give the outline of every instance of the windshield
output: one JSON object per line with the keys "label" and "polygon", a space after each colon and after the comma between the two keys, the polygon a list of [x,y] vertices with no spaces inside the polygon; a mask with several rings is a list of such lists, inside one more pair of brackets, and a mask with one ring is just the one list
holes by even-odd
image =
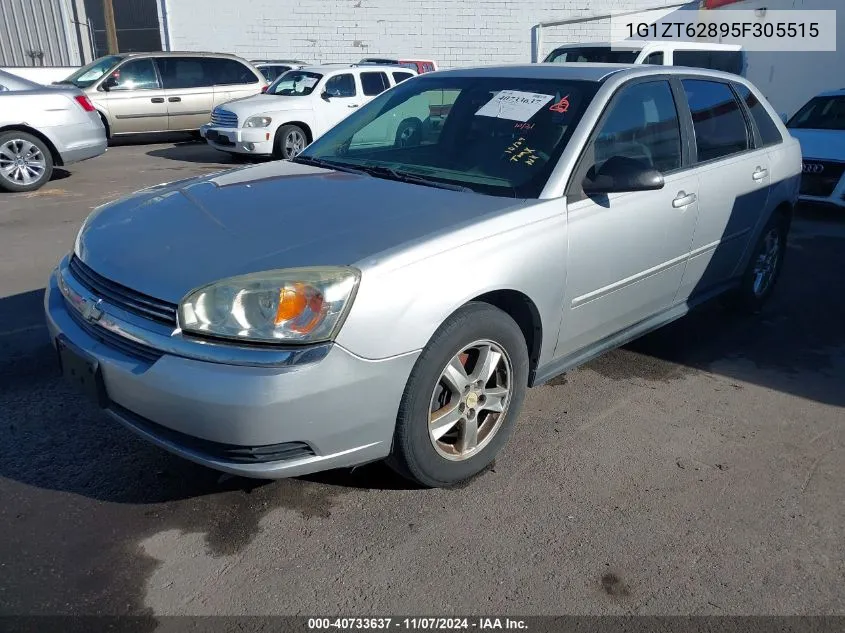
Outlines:
{"label": "windshield", "polygon": [[462,187],[492,195],[532,198],[538,197],[583,113],[599,86],[596,82],[498,77],[460,77],[424,75],[413,81],[404,82],[384,93],[344,120],[308,147],[299,157],[326,162],[342,167],[362,169],[379,176],[400,180],[409,178]]}
{"label": "windshield", "polygon": [[568,47],[555,50],[544,61],[548,63],[615,63],[630,64],[634,63],[640,52],[639,50],[626,50],[608,47]]}
{"label": "windshield", "polygon": [[72,84],[80,88],[87,88],[96,82],[118,63],[125,58],[122,56],[113,55],[100,58],[79,69],[64,80],[58,83],[68,84]]}
{"label": "windshield", "polygon": [[804,129],[845,130],[845,95],[839,96],[816,97],[810,101],[787,123],[788,128]]}
{"label": "windshield", "polygon": [[266,94],[281,96],[301,96],[310,95],[319,82],[322,77],[321,74],[296,70],[291,70],[281,75],[267,90]]}

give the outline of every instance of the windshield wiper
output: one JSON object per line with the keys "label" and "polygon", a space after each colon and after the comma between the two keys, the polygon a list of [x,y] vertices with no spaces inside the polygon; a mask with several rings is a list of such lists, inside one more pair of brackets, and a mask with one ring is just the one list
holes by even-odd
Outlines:
{"label": "windshield wiper", "polygon": [[368,173],[361,169],[352,167],[331,161],[330,161],[301,154],[289,160],[291,162],[310,165],[343,172],[364,175]]}
{"label": "windshield wiper", "polygon": [[377,177],[387,178],[402,182],[456,191],[469,192],[474,192],[471,188],[460,185],[441,182],[399,170],[391,167],[372,165],[360,165],[359,168],[363,171]]}

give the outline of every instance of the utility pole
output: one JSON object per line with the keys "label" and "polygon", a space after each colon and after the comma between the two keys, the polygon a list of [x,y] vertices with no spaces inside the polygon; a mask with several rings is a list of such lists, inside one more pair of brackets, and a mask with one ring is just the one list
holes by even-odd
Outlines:
{"label": "utility pole", "polygon": [[116,27],[113,4],[113,0],[103,0],[103,9],[108,52],[110,54],[115,54],[119,52]]}

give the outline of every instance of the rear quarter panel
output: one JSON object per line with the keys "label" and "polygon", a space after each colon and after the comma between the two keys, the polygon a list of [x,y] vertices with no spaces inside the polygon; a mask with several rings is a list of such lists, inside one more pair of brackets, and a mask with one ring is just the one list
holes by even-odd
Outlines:
{"label": "rear quarter panel", "polygon": [[565,280],[566,229],[565,199],[542,201],[446,232],[357,263],[362,272],[362,280],[349,315],[336,341],[355,354],[370,359],[385,358],[421,349],[450,314],[475,297],[495,290],[516,290],[527,296],[537,308],[542,324],[541,365],[552,357],[559,329]]}

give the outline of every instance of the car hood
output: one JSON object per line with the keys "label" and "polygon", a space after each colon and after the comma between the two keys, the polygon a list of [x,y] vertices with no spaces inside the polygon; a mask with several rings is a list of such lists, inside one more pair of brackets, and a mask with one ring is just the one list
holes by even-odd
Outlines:
{"label": "car hood", "polygon": [[224,103],[219,108],[235,113],[241,121],[246,117],[263,113],[280,111],[310,109],[312,108],[311,102],[308,96],[291,97],[268,95],[263,93],[245,97]]}
{"label": "car hood", "polygon": [[790,134],[799,140],[802,152],[802,156],[806,159],[831,160],[845,161],[845,131],[835,130],[822,130],[789,128]]}
{"label": "car hood", "polygon": [[253,166],[154,187],[98,208],[85,222],[76,240],[75,253],[91,268],[108,279],[148,295],[176,303],[195,288],[230,276],[283,268],[326,265],[350,265],[463,224],[525,206],[527,201],[434,188],[318,168],[284,161]]}

